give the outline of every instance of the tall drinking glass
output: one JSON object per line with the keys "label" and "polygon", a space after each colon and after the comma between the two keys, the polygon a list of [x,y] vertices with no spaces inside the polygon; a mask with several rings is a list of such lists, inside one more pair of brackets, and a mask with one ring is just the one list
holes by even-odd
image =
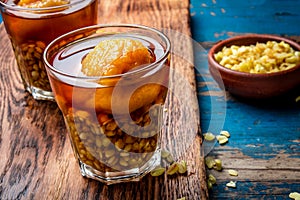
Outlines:
{"label": "tall drinking glass", "polygon": [[0,8],[7,34],[9,35],[22,79],[26,90],[30,92],[35,99],[40,100],[52,100],[54,99],[43,62],[42,57],[44,49],[52,40],[65,33],[83,27],[93,25],[97,23],[97,0],[50,0],[42,2],[43,1],[33,1],[21,0],[17,1],[13,0],[0,0]]}
{"label": "tall drinking glass", "polygon": [[[79,163],[82,175],[88,177],[99,180],[108,184],[127,181],[138,180],[150,171],[160,164],[160,136],[163,120],[163,108],[168,89],[170,56],[170,43],[167,37],[159,31],[148,27],[136,25],[98,25],[77,30],[64,35],[56,39],[47,46],[44,56],[49,79],[57,102],[63,114],[75,156]],[[130,67],[142,59],[142,50],[133,48],[132,51],[104,67],[109,67],[107,71],[122,72],[108,75],[87,75],[83,72],[83,62],[92,50],[101,43],[101,48],[98,53],[105,56],[91,60],[91,69],[97,69],[99,62],[103,63],[112,56],[108,52],[113,52],[122,46],[120,42],[124,45],[142,43],[151,57],[152,62],[136,66],[128,71],[123,71],[124,66]],[[104,46],[111,44],[114,46]],[[87,70],[87,74],[91,72]]]}

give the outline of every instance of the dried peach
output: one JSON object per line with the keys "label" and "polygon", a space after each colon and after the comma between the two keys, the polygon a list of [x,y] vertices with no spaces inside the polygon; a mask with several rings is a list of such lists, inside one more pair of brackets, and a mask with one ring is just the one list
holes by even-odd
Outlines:
{"label": "dried peach", "polygon": [[[115,39],[103,40],[91,51],[85,57],[82,62],[82,72],[88,76],[105,76],[122,74],[127,72],[136,67],[154,62],[154,58],[145,46],[140,41],[127,38],[117,38]],[[149,83],[139,85],[139,81],[135,80],[129,83],[127,81],[125,85],[120,84],[118,91],[113,102],[116,109],[120,113],[131,112],[136,110],[155,101],[155,100],[161,91],[161,87],[159,84],[155,84],[155,79],[160,79],[160,77],[153,76],[149,78]],[[112,97],[114,89],[110,86],[113,86],[117,83],[119,79],[113,78],[111,79],[100,79],[99,83],[107,87],[97,89],[94,98],[91,98],[85,103],[86,107],[93,108],[99,111],[103,111],[107,113],[112,113]]]}
{"label": "dried peach", "polygon": [[153,58],[147,48],[140,41],[126,38],[118,38],[116,39],[102,40],[83,60],[82,63],[82,72],[88,76],[104,76],[121,74],[127,72],[133,68],[144,64],[148,64],[153,62]]}
{"label": "dried peach", "polygon": [[71,1],[69,0],[20,0],[17,5],[24,7],[33,8],[42,8],[58,6],[67,4]]}

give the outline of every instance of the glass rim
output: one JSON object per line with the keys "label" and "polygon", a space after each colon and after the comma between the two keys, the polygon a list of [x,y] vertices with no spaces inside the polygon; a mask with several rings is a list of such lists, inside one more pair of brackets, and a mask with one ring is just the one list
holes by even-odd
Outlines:
{"label": "glass rim", "polygon": [[[49,43],[45,49],[43,53],[43,58],[45,65],[45,67],[58,74],[66,77],[71,78],[83,80],[96,80],[103,79],[116,78],[120,78],[129,75],[135,74],[151,68],[156,66],[159,63],[167,59],[171,49],[171,43],[169,39],[165,34],[154,28],[149,27],[147,26],[135,24],[96,24],[98,25],[94,25],[81,28],[72,31],[62,35],[58,37]],[[108,28],[115,28],[136,28],[144,30],[150,31],[157,34],[162,38],[166,44],[166,47],[163,54],[159,59],[155,60],[155,62],[147,64],[146,65],[139,68],[131,70],[127,72],[120,74],[105,76],[79,76],[73,75],[63,71],[56,68],[51,64],[48,61],[47,53],[51,47],[52,46],[57,42],[66,37],[70,36],[75,33],[91,29],[91,30],[95,29]],[[66,43],[64,46],[67,45]]]}
{"label": "glass rim", "polygon": [[[47,7],[41,8],[34,8],[19,6],[15,4],[12,4],[10,5],[5,2],[2,1],[4,0],[0,0],[0,7],[1,5],[4,9],[5,8],[9,9],[13,11],[28,12],[39,12],[44,11],[42,12],[49,11],[53,11],[50,13],[55,13],[56,9],[58,13],[62,11],[60,10],[66,7],[72,6],[83,2],[87,0],[81,0],[71,1],[67,4],[56,6]],[[94,0],[89,0],[92,1]]]}

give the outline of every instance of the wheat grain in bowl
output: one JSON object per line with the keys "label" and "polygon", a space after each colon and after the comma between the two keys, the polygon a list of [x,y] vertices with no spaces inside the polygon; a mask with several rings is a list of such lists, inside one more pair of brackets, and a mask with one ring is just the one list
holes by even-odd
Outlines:
{"label": "wheat grain in bowl", "polygon": [[255,44],[237,46],[239,45],[232,45],[229,47],[225,46],[222,50],[214,54],[214,57],[218,63],[227,68],[243,72],[256,73],[268,73],[277,72],[290,69],[300,64],[300,52],[295,50],[287,43],[283,41],[278,42],[276,41],[268,41],[265,43],[258,42]]}
{"label": "wheat grain in bowl", "polygon": [[217,42],[209,51],[208,55],[209,71],[220,87],[225,89],[233,95],[248,98],[263,99],[283,95],[299,86],[300,86],[300,57],[300,45],[296,42],[287,38],[268,34],[246,34],[242,35],[236,36]]}

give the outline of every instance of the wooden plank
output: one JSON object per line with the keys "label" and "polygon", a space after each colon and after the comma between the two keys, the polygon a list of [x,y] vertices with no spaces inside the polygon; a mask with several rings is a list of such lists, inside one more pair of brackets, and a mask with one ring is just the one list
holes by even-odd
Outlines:
{"label": "wooden plank", "polygon": [[[190,35],[188,1],[175,0],[159,1],[141,0],[137,1],[121,0],[117,1],[101,0],[99,6],[99,23],[133,23],[151,26],[163,31],[171,37],[173,49],[172,60],[172,85],[171,92],[168,97],[168,113],[163,135],[163,148],[169,149],[174,155],[175,159],[188,161],[188,174],[176,177],[165,176],[157,177],[146,176],[140,182],[136,182],[112,185],[108,186],[96,181],[82,177],[70,146],[62,116],[56,104],[52,102],[36,101],[24,91],[22,83],[8,38],[5,32],[3,24],[0,25],[0,64],[1,68],[0,79],[1,96],[0,113],[0,152],[0,199],[7,199],[175,199],[183,197],[190,199],[207,199],[208,195],[201,143],[199,117],[198,103],[194,101],[190,102],[190,107],[179,104],[194,97],[196,93],[196,87],[192,61],[192,47],[189,40],[185,41]],[[190,90],[183,90],[182,86],[187,83]],[[177,83],[178,73],[182,79],[181,82]],[[184,52],[185,56],[178,55],[178,52]]]}

